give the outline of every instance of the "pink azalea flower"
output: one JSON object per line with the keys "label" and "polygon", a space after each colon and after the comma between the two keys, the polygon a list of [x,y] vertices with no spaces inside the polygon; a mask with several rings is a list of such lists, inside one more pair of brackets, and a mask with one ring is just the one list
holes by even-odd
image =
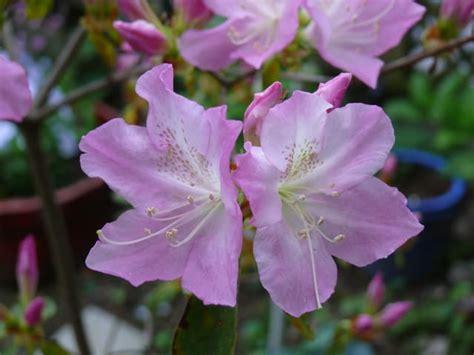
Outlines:
{"label": "pink azalea flower", "polygon": [[182,11],[185,21],[194,24],[202,23],[207,21],[212,17],[212,13],[210,9],[206,5],[203,0],[174,0],[174,7]]}
{"label": "pink azalea flower", "polygon": [[126,124],[122,119],[114,119],[91,132],[82,139],[80,147],[84,153],[81,157],[82,168],[90,176],[101,177],[114,190],[132,204],[133,208],[98,232],[99,240],[89,253],[86,263],[89,268],[126,279],[136,287],[146,281],[182,279],[182,287],[193,293],[207,304],[235,305],[238,273],[238,263],[242,240],[242,218],[237,199],[237,190],[230,177],[230,155],[241,129],[241,122],[226,120],[226,106],[206,110],[196,103],[173,92],[173,72],[171,64],[162,64],[147,72],[138,79],[136,92],[148,102],[149,108],[146,128]]}
{"label": "pink azalea flower", "polygon": [[[243,131],[245,140],[250,142],[254,145],[260,145],[259,137],[263,120],[267,115],[270,109],[279,103],[283,100],[283,88],[280,82],[275,82],[264,91],[254,95],[254,99],[245,112],[244,117]],[[344,97],[352,77],[352,75],[347,73],[342,73],[325,83],[321,83],[315,93],[320,96],[333,105],[330,110],[336,107],[339,107]]]}
{"label": "pink azalea flower", "polygon": [[0,119],[12,120],[17,122],[21,122],[31,109],[32,105],[32,96],[28,85],[28,81],[26,73],[22,66],[1,56],[0,57]]}
{"label": "pink azalea flower", "polygon": [[165,36],[152,24],[144,20],[138,20],[131,22],[125,22],[117,20],[113,24],[115,28],[130,46],[134,50],[150,56],[164,54],[167,49],[167,41]]}
{"label": "pink azalea flower", "polygon": [[287,46],[295,37],[298,27],[298,9],[302,0],[261,0],[257,1],[249,0],[231,0],[227,1],[215,0],[205,0],[205,4],[215,13],[228,18],[224,23],[212,29],[200,30],[189,30],[179,39],[179,46],[183,57],[191,64],[203,70],[217,71],[240,59],[255,68],[260,68],[263,62]]}
{"label": "pink azalea flower", "polygon": [[425,9],[411,0],[382,0],[370,2],[366,0],[336,0],[332,1],[326,0],[306,0],[306,6],[313,20],[306,32],[308,37],[323,59],[338,68],[351,72],[370,87],[375,88],[383,62],[377,57],[397,45],[407,30],[415,24],[422,16]]}
{"label": "pink azalea flower", "polygon": [[474,0],[443,0],[441,6],[440,12],[442,16],[446,18],[453,19],[460,28],[464,28],[471,20],[473,15],[474,7]]}
{"label": "pink azalea flower", "polygon": [[296,91],[292,97],[270,109],[262,124],[260,137],[261,147],[253,147],[249,141],[245,145],[247,153],[236,157],[237,169],[234,176],[250,203],[253,215],[252,222],[257,228],[254,244],[254,252],[262,284],[270,294],[274,302],[291,315],[297,316],[320,307],[334,291],[337,275],[336,265],[332,255],[357,266],[364,266],[389,255],[407,240],[421,231],[422,227],[406,206],[406,200],[402,194],[372,176],[381,168],[394,142],[394,133],[389,119],[379,107],[360,104],[352,104],[327,112],[332,106],[318,95]]}
{"label": "pink azalea flower", "polygon": [[41,322],[42,313],[44,308],[45,302],[43,298],[41,297],[36,297],[29,303],[25,310],[24,315],[25,320],[28,325],[28,326],[32,327],[36,325]]}
{"label": "pink azalea flower", "polygon": [[26,303],[33,298],[37,288],[39,276],[38,266],[37,262],[36,245],[34,237],[30,234],[20,243],[16,268],[16,275],[17,281],[23,301]]}

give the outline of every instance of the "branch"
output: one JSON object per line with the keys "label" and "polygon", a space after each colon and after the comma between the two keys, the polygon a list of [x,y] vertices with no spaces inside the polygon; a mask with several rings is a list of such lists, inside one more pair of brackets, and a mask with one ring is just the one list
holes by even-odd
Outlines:
{"label": "branch", "polygon": [[413,65],[426,58],[436,56],[445,52],[447,52],[462,46],[467,43],[474,41],[474,35],[470,35],[449,42],[445,44],[429,50],[424,51],[414,54],[406,56],[389,63],[385,64],[382,69],[381,73],[386,73],[409,66]]}
{"label": "branch", "polygon": [[73,32],[68,41],[64,49],[60,54],[54,64],[53,69],[50,75],[47,79],[45,83],[41,88],[35,100],[34,107],[37,108],[42,107],[46,102],[48,98],[51,91],[57,83],[73,58],[79,49],[86,35],[86,32],[84,28],[80,26]]}
{"label": "branch", "polygon": [[85,97],[98,92],[110,86],[121,82],[137,75],[139,75],[153,67],[153,64],[146,63],[125,71],[115,73],[105,78],[97,80],[72,91],[66,96],[57,102],[33,111],[29,116],[29,119],[33,121],[39,121],[52,114],[64,106],[73,104]]}

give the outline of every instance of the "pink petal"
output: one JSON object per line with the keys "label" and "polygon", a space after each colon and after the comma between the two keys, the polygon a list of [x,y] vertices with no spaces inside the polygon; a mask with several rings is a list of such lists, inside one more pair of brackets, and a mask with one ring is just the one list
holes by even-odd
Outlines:
{"label": "pink petal", "polygon": [[353,76],[349,73],[342,73],[327,82],[320,84],[316,92],[320,96],[328,102],[335,108],[340,107],[343,100],[348,87]]}
{"label": "pink petal", "polygon": [[423,228],[414,215],[406,206],[406,199],[397,189],[390,187],[374,177],[368,177],[361,183],[344,192],[338,198],[320,194],[311,199],[310,211],[315,218],[324,217],[324,222],[321,226],[322,231],[329,236],[344,235],[345,239],[336,243],[325,242],[326,247],[330,254],[357,266],[364,266],[377,260],[388,256],[412,237],[420,233]]}
{"label": "pink petal", "polygon": [[[162,234],[153,238],[131,245],[114,245],[98,241],[91,250],[86,260],[87,267],[93,270],[120,277],[128,281],[133,285],[138,286],[147,281],[162,280],[171,280],[181,277],[184,271],[191,246],[189,243],[180,247],[173,247]],[[116,241],[132,241],[146,235],[145,229],[156,231],[163,227],[166,223],[156,221],[146,215],[135,210],[129,210],[121,215],[116,221],[105,225],[102,231],[107,238]],[[194,226],[188,225],[179,229],[184,233],[191,231]]]}
{"label": "pink petal", "polygon": [[222,24],[214,28],[205,30],[190,30],[184,33],[179,39],[178,44],[182,57],[188,62],[202,70],[217,71],[224,68],[236,60],[231,57],[231,53],[237,48],[230,40],[228,36],[229,29],[232,25],[232,21],[227,21]]}
{"label": "pink petal", "polygon": [[217,304],[231,306],[236,306],[237,287],[237,283],[239,271],[239,260],[242,244],[242,217],[239,210],[238,214],[231,215],[221,208],[213,217],[198,236],[194,239],[182,281],[183,288],[187,289],[198,297],[206,304]]}
{"label": "pink petal", "polygon": [[235,180],[242,189],[247,199],[249,200],[254,219],[252,223],[257,226],[273,224],[281,220],[282,216],[282,205],[281,200],[278,194],[278,188],[281,172],[267,161],[260,147],[251,147],[246,143],[247,153],[236,156],[237,169],[233,176]]}
{"label": "pink petal", "polygon": [[282,101],[283,97],[283,89],[280,82],[275,82],[262,92],[254,95],[254,99],[245,111],[243,130],[245,140],[252,142],[255,145],[259,145],[262,123],[271,108]]}
{"label": "pink petal", "polygon": [[241,13],[241,8],[239,0],[226,0],[225,2],[221,0],[203,0],[204,4],[214,12],[218,15],[226,17],[230,17],[235,16]]}
{"label": "pink petal", "polygon": [[292,166],[288,159],[297,157],[304,149],[308,149],[307,144],[311,142],[313,153],[318,153],[321,147],[324,127],[326,120],[326,111],[332,106],[316,94],[311,94],[299,91],[295,91],[291,97],[280,104],[272,108],[263,122],[261,134],[261,142],[262,148],[267,159],[280,170],[283,171],[288,168],[299,170],[304,173],[299,166]]}
{"label": "pink petal", "polygon": [[384,53],[398,44],[405,33],[411,27],[419,20],[425,11],[423,7],[410,0],[397,1],[393,0],[382,0],[369,5],[363,0],[340,1],[329,4],[319,0],[307,2],[307,7],[314,21],[307,31],[308,36],[323,58],[334,66],[351,72],[369,86],[375,87],[381,67],[384,63],[374,57]]}
{"label": "pink petal", "polygon": [[[247,42],[238,46],[236,50],[230,56],[235,59],[241,59],[256,69],[260,68],[264,62],[283,49],[292,42],[297,33],[298,27],[298,9],[302,0],[285,0],[278,3],[278,5],[275,4],[267,5],[277,13],[275,6],[280,6],[282,15],[276,20],[275,28],[270,28]],[[233,29],[239,33],[248,34],[256,33],[259,29],[263,21],[270,21],[266,18],[256,20],[254,14],[251,10],[247,15],[236,19],[233,23]]]}
{"label": "pink petal", "polygon": [[36,297],[29,303],[25,310],[24,314],[24,318],[29,327],[33,327],[39,323],[41,322],[42,314],[44,308],[45,302],[43,298],[41,297]]}
{"label": "pink petal", "polygon": [[396,302],[388,304],[385,307],[381,312],[380,319],[381,324],[385,327],[390,328],[397,324],[400,320],[404,318],[406,314],[410,311],[413,305],[411,301],[403,301],[399,302]]}
{"label": "pink petal", "polygon": [[38,263],[37,259],[36,244],[34,236],[30,235],[21,241],[19,248],[16,269],[16,275],[18,286],[20,290],[20,293],[24,300],[28,301],[32,299],[36,292],[39,276]]}
{"label": "pink petal", "polygon": [[0,119],[12,120],[17,122],[21,122],[31,109],[32,105],[32,100],[31,93],[29,89],[27,75],[23,67],[16,63],[8,60],[0,56]]}
{"label": "pink petal", "polygon": [[[282,222],[273,225],[259,228],[254,243],[254,253],[258,268],[261,282],[270,295],[274,303],[292,316],[297,317],[306,312],[312,311],[317,308],[311,258],[309,252],[308,239],[298,240],[290,231],[286,223]],[[320,239],[311,237],[315,264],[314,268],[317,276],[317,288],[321,304],[326,301],[333,292],[336,284],[337,276],[336,264],[324,247]]]}
{"label": "pink petal", "polygon": [[356,104],[350,104],[344,107],[336,109],[329,113],[325,128],[323,146],[318,158],[323,164],[304,180],[310,184],[322,190],[330,192],[336,191],[341,192],[365,178],[374,174],[383,167],[385,161],[394,143],[394,133],[390,120],[379,106]]}
{"label": "pink petal", "polygon": [[115,191],[136,207],[144,211],[149,207],[163,207],[170,208],[172,203],[177,200],[177,191],[181,191],[181,196],[190,195],[190,189],[172,177],[160,175],[157,166],[157,159],[161,155],[151,142],[146,129],[141,127],[126,124],[122,119],[114,119],[95,129],[82,138],[79,148],[85,153],[81,155],[81,167],[86,174],[91,177],[100,177]]}
{"label": "pink petal", "polygon": [[143,6],[141,2],[141,0],[117,0],[117,4],[119,9],[121,13],[130,19],[133,20],[145,18],[147,13]]}
{"label": "pink petal", "polygon": [[174,3],[175,11],[178,9],[183,13],[185,21],[195,24],[205,22],[212,17],[212,13],[206,5],[204,0],[174,0],[173,5]]}
{"label": "pink petal", "polygon": [[131,47],[135,50],[150,56],[164,54],[167,49],[167,41],[165,36],[152,24],[144,20],[137,20],[132,22],[114,21],[114,27]]}

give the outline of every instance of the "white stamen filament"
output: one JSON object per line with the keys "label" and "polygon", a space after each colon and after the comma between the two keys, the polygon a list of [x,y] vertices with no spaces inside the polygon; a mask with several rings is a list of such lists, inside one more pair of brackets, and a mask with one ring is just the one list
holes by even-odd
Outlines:
{"label": "white stamen filament", "polygon": [[390,2],[385,9],[382,10],[382,11],[372,18],[366,20],[362,22],[357,22],[350,28],[353,29],[359,27],[361,27],[375,24],[380,22],[380,20],[392,10],[395,4],[395,0],[391,0]]}
{"label": "white stamen filament", "polygon": [[[128,245],[133,245],[150,239],[155,237],[159,235],[165,234],[165,237],[168,237],[167,232],[172,231],[176,229],[180,226],[190,222],[194,219],[204,214],[203,209],[199,208],[195,208],[179,216],[175,216],[175,221],[162,228],[159,230],[149,234],[145,233],[146,235],[137,239],[128,241],[116,241],[108,238],[101,230],[97,231],[98,237],[102,242],[113,245],[119,245],[123,246]],[[213,211],[220,203],[219,203],[213,208],[208,212]],[[206,204],[202,204],[200,207],[204,206]],[[203,225],[200,222],[199,225]],[[205,219],[208,217],[206,215]]]}

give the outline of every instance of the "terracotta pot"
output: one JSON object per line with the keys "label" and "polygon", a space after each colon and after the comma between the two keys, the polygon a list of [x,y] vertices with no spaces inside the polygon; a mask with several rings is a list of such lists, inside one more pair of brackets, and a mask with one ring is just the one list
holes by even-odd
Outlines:
{"label": "terracotta pot", "polygon": [[[77,266],[83,265],[85,257],[97,238],[95,231],[111,220],[114,209],[114,205],[111,199],[111,193],[107,186],[99,179],[85,178],[73,184],[56,191],[56,197],[64,214],[75,259]],[[38,256],[40,272],[43,277],[47,277],[52,274],[52,266],[42,220],[42,203],[37,196],[25,198],[0,199],[0,281],[14,281],[16,259],[19,242],[28,234],[33,234],[37,237]]]}

